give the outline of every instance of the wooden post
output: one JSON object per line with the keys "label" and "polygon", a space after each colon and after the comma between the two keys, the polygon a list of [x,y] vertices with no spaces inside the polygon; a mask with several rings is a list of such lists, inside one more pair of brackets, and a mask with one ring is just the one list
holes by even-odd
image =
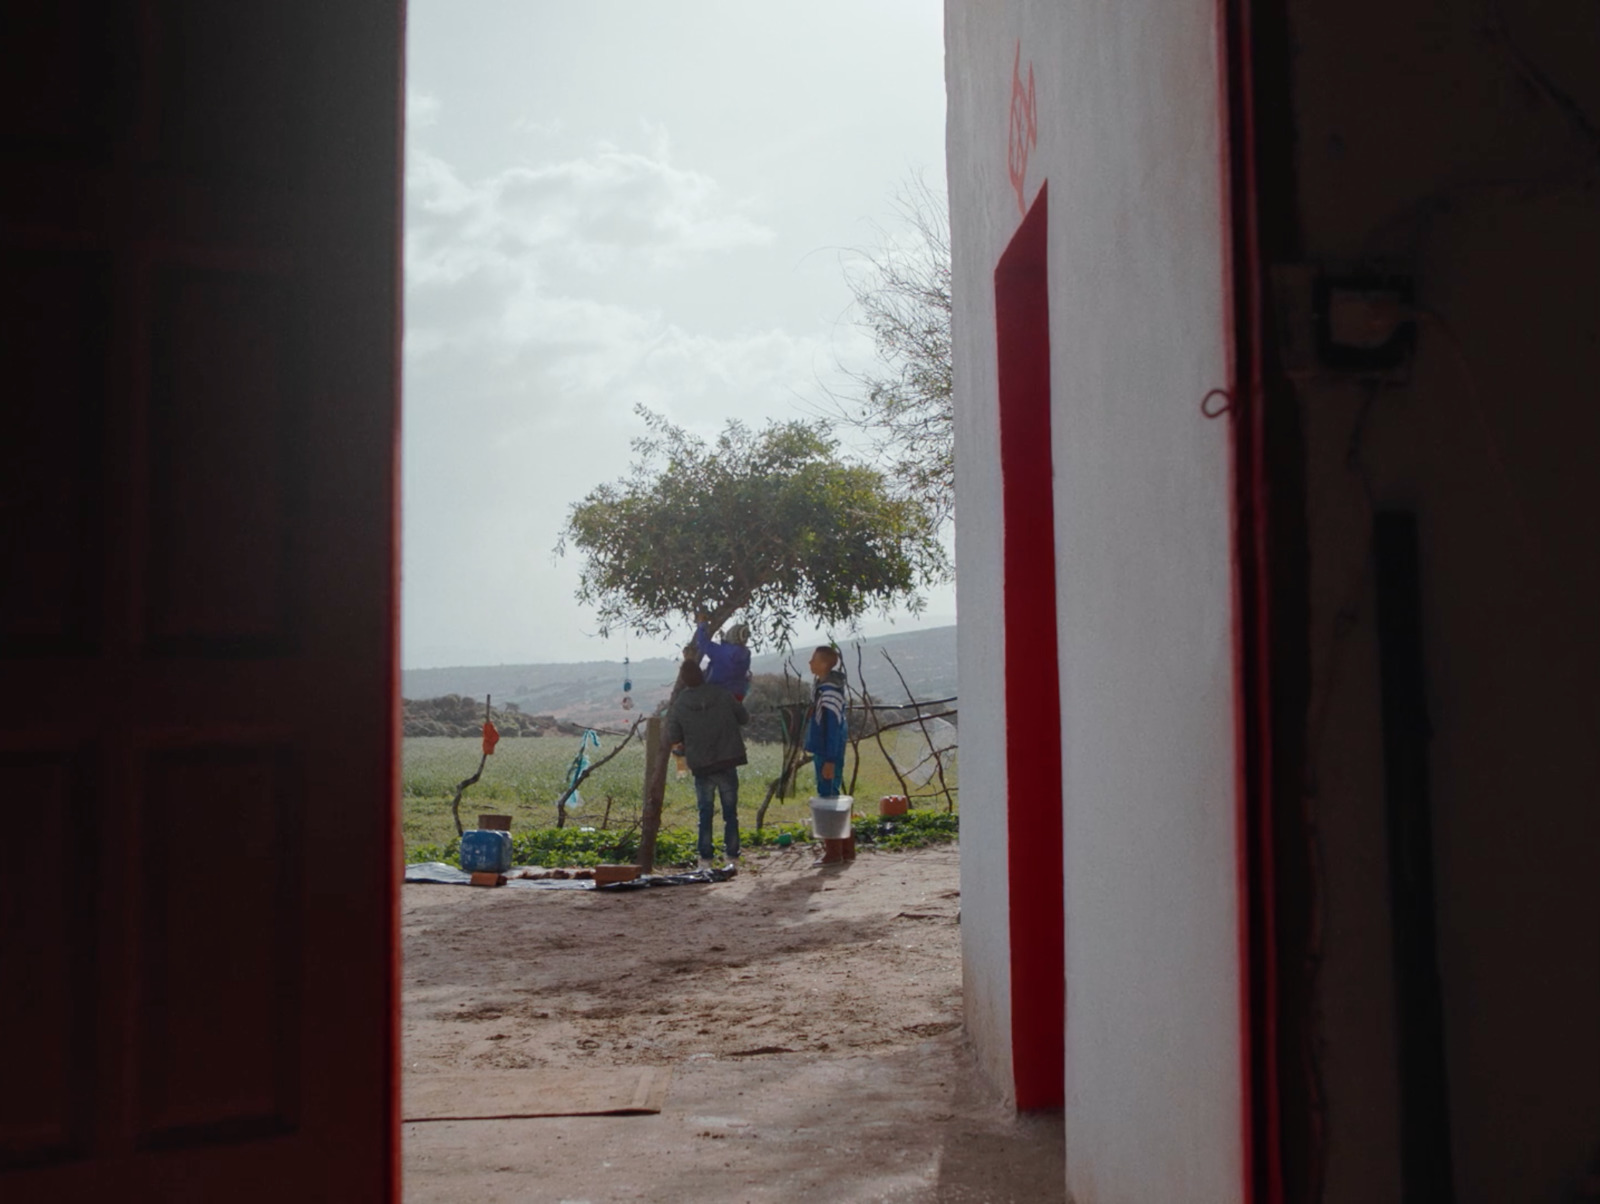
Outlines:
{"label": "wooden post", "polygon": [[638,863],[643,874],[653,873],[657,838],[660,826],[669,757],[669,751],[663,739],[662,720],[658,715],[649,718],[646,725],[642,823]]}
{"label": "wooden post", "polygon": [[[474,784],[479,780],[486,764],[489,749],[485,744],[480,759],[480,764],[475,774],[457,785],[451,806],[454,825],[459,836],[465,835],[459,812],[462,795],[465,789]],[[490,723],[492,695],[486,695],[486,714],[485,723]]]}

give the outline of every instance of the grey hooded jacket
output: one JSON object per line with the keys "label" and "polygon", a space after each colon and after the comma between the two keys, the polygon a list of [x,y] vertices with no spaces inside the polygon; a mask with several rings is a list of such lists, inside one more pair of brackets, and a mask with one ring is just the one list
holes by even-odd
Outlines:
{"label": "grey hooded jacket", "polygon": [[748,722],[748,714],[743,704],[722,687],[706,684],[681,690],[668,713],[666,731],[669,746],[681,743],[689,769],[697,775],[747,764],[747,756],[740,726]]}

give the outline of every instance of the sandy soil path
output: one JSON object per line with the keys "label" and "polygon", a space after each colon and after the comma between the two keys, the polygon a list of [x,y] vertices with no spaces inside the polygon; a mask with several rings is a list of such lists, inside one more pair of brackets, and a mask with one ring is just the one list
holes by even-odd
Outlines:
{"label": "sandy soil path", "polygon": [[759,855],[731,882],[617,894],[411,885],[403,888],[405,1074],[538,1068],[671,1067],[671,1086],[661,1115],[413,1123],[404,1126],[405,1200],[414,1204],[459,1201],[1013,1201],[1040,1204],[1062,1197],[1060,1117],[1018,1120],[975,1074],[961,1035],[957,850],[945,847],[902,853],[869,853],[842,870],[812,868],[810,850]]}

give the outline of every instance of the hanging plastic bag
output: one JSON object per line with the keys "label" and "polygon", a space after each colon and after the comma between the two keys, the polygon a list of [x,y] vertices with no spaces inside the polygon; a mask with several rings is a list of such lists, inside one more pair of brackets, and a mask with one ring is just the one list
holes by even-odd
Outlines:
{"label": "hanging plastic bag", "polygon": [[566,804],[568,811],[580,809],[582,805],[582,799],[576,788],[578,783],[591,764],[590,749],[598,750],[600,746],[600,739],[597,733],[591,729],[586,729],[581,738],[578,752],[569,768],[566,785],[571,792]]}

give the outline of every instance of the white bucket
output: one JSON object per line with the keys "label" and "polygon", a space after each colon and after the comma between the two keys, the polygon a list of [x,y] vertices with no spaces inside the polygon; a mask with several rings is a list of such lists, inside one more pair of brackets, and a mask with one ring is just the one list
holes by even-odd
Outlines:
{"label": "white bucket", "polygon": [[815,795],[809,800],[812,819],[813,834],[818,839],[841,839],[851,836],[851,813],[853,805],[853,796],[841,796],[826,799]]}

